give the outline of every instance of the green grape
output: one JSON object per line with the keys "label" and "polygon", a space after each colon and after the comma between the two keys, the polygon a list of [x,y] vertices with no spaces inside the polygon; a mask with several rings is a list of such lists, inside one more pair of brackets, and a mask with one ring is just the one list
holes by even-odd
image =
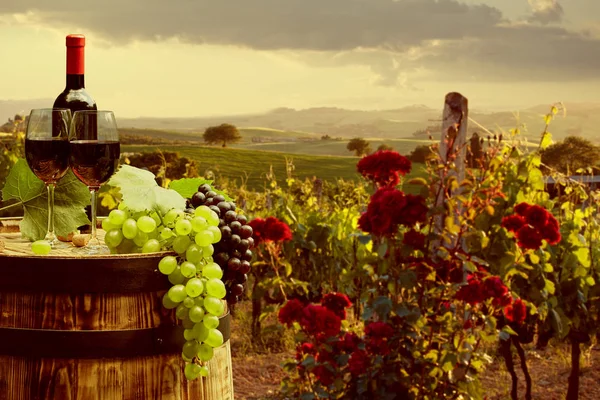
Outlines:
{"label": "green grape", "polygon": [[108,216],[108,221],[115,226],[122,226],[128,216],[126,212],[121,210],[116,209],[111,211]]}
{"label": "green grape", "polygon": [[200,368],[199,375],[202,377],[207,377],[209,374],[209,370],[207,366],[201,366]]}
{"label": "green grape", "polygon": [[138,230],[136,221],[134,219],[128,218],[123,224],[122,229],[124,237],[128,239],[133,239],[137,236]]}
{"label": "green grape", "polygon": [[214,236],[213,243],[217,243],[221,240],[222,236],[221,230],[220,230],[218,226],[210,226],[206,229],[211,232],[212,232]]}
{"label": "green grape", "polygon": [[170,283],[174,284],[180,284],[184,282],[185,278],[182,274],[181,271],[179,264],[174,271],[170,274],[168,275],[168,279]]}
{"label": "green grape", "polygon": [[224,304],[222,301],[215,297],[211,296],[206,296],[204,300],[204,308],[205,308],[207,312],[217,317],[223,315],[225,308]]}
{"label": "green grape", "polygon": [[192,329],[185,329],[184,332],[184,337],[186,341],[188,341],[194,339],[195,339],[195,337],[194,333]]}
{"label": "green grape", "polygon": [[188,317],[189,309],[184,306],[183,304],[179,304],[176,309],[176,317],[181,320],[182,320]]}
{"label": "green grape", "polygon": [[161,248],[161,246],[158,240],[154,239],[150,239],[143,245],[142,249],[142,253],[150,253],[159,252]]}
{"label": "green grape", "polygon": [[212,347],[206,344],[201,344],[198,349],[197,356],[201,361],[209,361],[213,358],[214,354],[214,351]]}
{"label": "green grape", "polygon": [[164,226],[160,226],[158,229],[158,233],[161,238],[166,240],[176,235],[171,231],[171,229]]}
{"label": "green grape", "polygon": [[159,237],[158,230],[155,229],[155,230],[150,233],[148,233],[146,234],[149,240],[150,239],[157,239],[157,241]]}
{"label": "green grape", "polygon": [[186,260],[194,264],[195,264],[199,263],[202,258],[202,254],[201,249],[200,247],[194,244],[192,244],[187,248],[186,253]]}
{"label": "green grape", "polygon": [[118,228],[110,230],[106,234],[104,240],[107,246],[115,248],[116,247],[120,245],[124,238],[122,231]]}
{"label": "green grape", "polygon": [[203,267],[202,272],[202,276],[209,279],[221,279],[223,276],[223,271],[220,266],[216,263],[212,262],[210,262]]}
{"label": "green grape", "polygon": [[193,325],[193,328],[192,328],[194,335],[199,342],[201,342],[205,341],[208,335],[208,330],[204,324],[200,322]]}
{"label": "green grape", "polygon": [[133,238],[134,243],[139,247],[143,247],[143,246],[149,239],[148,234],[145,233],[138,229],[137,235]]}
{"label": "green grape", "polygon": [[32,252],[37,255],[46,255],[50,252],[52,248],[50,242],[45,240],[39,240],[32,243],[31,248]]}
{"label": "green grape", "polygon": [[192,278],[187,282],[186,287],[186,291],[189,297],[197,297],[203,292],[204,288],[204,286],[202,280],[197,278]]}
{"label": "green grape", "polygon": [[207,337],[204,342],[214,348],[216,348],[222,345],[224,341],[223,335],[222,334],[219,330],[215,329],[210,329],[209,328]]}
{"label": "green grape", "polygon": [[189,319],[197,324],[205,318],[205,313],[202,307],[196,306],[195,306],[189,309]]}
{"label": "green grape", "polygon": [[214,236],[212,232],[206,230],[201,232],[200,232],[195,235],[195,242],[197,245],[202,247],[207,246],[213,243]]}
{"label": "green grape", "polygon": [[137,225],[138,229],[145,233],[150,233],[156,229],[157,225],[155,220],[148,216],[145,215],[140,217],[137,221]]}
{"label": "green grape", "polygon": [[[191,381],[197,379],[202,373],[202,368],[199,364],[189,363],[185,366],[184,371],[185,378]],[[201,375],[204,376],[206,375]]]}
{"label": "green grape", "polygon": [[108,218],[106,218],[102,220],[102,224],[101,225],[103,230],[107,232],[113,229],[118,228],[118,226],[111,223]]}
{"label": "green grape", "polygon": [[211,227],[212,226],[218,227],[220,220],[218,214],[212,210],[210,210],[210,214],[206,217],[207,221]]}
{"label": "green grape", "polygon": [[217,328],[219,324],[219,318],[216,316],[209,314],[205,314],[203,320],[202,318],[203,323],[207,329],[211,330]]}
{"label": "green grape", "polygon": [[204,257],[211,257],[214,253],[214,248],[211,243],[210,245],[202,247],[202,253]]}
{"label": "green grape", "polygon": [[162,258],[160,262],[159,263],[158,268],[160,272],[166,275],[168,275],[174,272],[178,265],[177,260],[174,256],[167,256],[163,258]]}
{"label": "green grape", "polygon": [[145,211],[137,211],[139,212],[135,212],[132,216],[133,219],[137,221],[140,218],[147,215]]}
{"label": "green grape", "polygon": [[181,284],[176,284],[169,289],[168,294],[170,299],[174,302],[179,303],[183,301],[186,297],[187,295],[185,291],[185,286]]}
{"label": "green grape", "polygon": [[193,298],[188,296],[185,300],[184,298],[183,304],[185,307],[190,308],[194,306],[195,304],[194,300]]}
{"label": "green grape", "polygon": [[179,254],[183,254],[187,249],[192,242],[188,236],[178,236],[173,240],[171,248]]}
{"label": "green grape", "polygon": [[193,360],[194,359],[187,357],[182,351],[182,359],[187,362],[192,362]]}
{"label": "green grape", "polygon": [[118,206],[118,210],[124,211],[128,213],[128,208],[124,202],[120,202]]}
{"label": "green grape", "polygon": [[135,245],[133,241],[129,239],[123,239],[121,243],[114,250],[119,254],[128,254],[136,252]]}
{"label": "green grape", "polygon": [[190,320],[189,317],[183,320],[182,321],[182,326],[186,329],[192,329],[195,325],[195,323]]}
{"label": "green grape", "polygon": [[226,294],[226,289],[224,283],[220,279],[212,278],[213,279],[209,279],[206,283],[206,292],[211,296],[213,296],[220,299],[224,298]]}
{"label": "green grape", "polygon": [[182,210],[178,209],[171,209],[164,215],[163,220],[163,224],[168,227],[170,228],[174,228],[175,227],[175,223],[177,219],[183,217],[184,213]]}
{"label": "green grape", "polygon": [[195,209],[194,215],[197,216],[202,217],[206,220],[212,211],[208,206],[201,205]]}
{"label": "green grape", "polygon": [[192,230],[192,225],[190,221],[186,219],[180,219],[176,222],[175,227],[175,231],[177,235],[181,236],[188,235]]}
{"label": "green grape", "polygon": [[199,216],[195,216],[191,221],[193,231],[195,232],[199,232],[204,230],[208,228],[209,226],[207,220],[204,218]]}
{"label": "green grape", "polygon": [[189,278],[194,277],[196,274],[196,268],[194,264],[188,261],[186,261],[182,263],[180,268],[181,272],[181,273],[184,277]]}
{"label": "green grape", "polygon": [[196,305],[202,307],[203,307],[204,303],[204,298],[202,297],[198,297],[194,299],[195,306]]}
{"label": "green grape", "polygon": [[162,223],[161,219],[157,212],[155,211],[151,213],[150,216],[155,222],[156,224],[156,226],[160,226]]}
{"label": "green grape", "polygon": [[177,307],[178,305],[178,304],[172,301],[168,295],[168,291],[167,293],[165,293],[162,299],[162,303],[165,308],[168,309],[173,309]]}
{"label": "green grape", "polygon": [[191,341],[186,341],[183,346],[183,354],[191,358],[195,357],[197,355],[199,348],[199,343],[195,340],[189,340]]}

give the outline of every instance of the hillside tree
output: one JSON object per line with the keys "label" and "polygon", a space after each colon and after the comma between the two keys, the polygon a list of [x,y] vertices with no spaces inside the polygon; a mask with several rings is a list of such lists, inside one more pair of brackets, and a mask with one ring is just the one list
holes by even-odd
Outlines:
{"label": "hillside tree", "polygon": [[347,145],[347,150],[355,153],[356,156],[360,157],[367,154],[371,151],[369,142],[362,138],[358,137],[350,140],[350,141]]}
{"label": "hillside tree", "polygon": [[377,151],[390,151],[394,150],[392,146],[386,145],[388,144],[382,143],[384,144],[379,145],[377,149]]}
{"label": "hillside tree", "polygon": [[230,124],[224,123],[217,126],[211,126],[206,129],[203,135],[204,142],[210,145],[213,144],[217,144],[221,143],[222,147],[226,147],[228,143],[234,143],[240,141],[242,138],[238,129],[238,128]]}
{"label": "hillside tree", "polygon": [[427,161],[435,159],[436,155],[433,151],[430,145],[419,145],[407,156],[412,162],[417,163],[426,163]]}
{"label": "hillside tree", "polygon": [[554,143],[542,152],[542,162],[549,167],[555,169],[560,172],[570,175],[575,174],[579,168],[596,167],[600,161],[600,147],[592,143],[591,141],[578,136],[567,136],[564,140]]}

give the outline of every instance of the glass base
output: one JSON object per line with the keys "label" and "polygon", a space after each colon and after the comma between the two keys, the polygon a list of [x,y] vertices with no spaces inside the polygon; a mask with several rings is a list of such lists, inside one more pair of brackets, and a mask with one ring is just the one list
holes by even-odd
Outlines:
{"label": "glass base", "polygon": [[82,247],[80,247],[73,249],[73,252],[79,255],[107,255],[111,254],[110,250],[107,246],[103,245],[89,245]]}
{"label": "glass base", "polygon": [[66,249],[71,248],[74,246],[69,242],[63,242],[57,239],[53,239],[55,240],[49,240],[50,246],[51,244],[52,249]]}

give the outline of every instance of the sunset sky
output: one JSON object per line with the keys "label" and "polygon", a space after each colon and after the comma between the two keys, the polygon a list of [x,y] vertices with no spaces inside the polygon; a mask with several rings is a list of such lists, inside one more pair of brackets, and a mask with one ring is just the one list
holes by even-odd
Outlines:
{"label": "sunset sky", "polygon": [[600,0],[200,0],[0,0],[0,42],[3,48],[0,63],[0,100],[49,98],[50,102],[64,88],[65,60],[64,36],[70,33],[86,34],[86,85],[101,109],[113,109],[119,116],[199,116],[266,111],[278,107],[301,108],[331,106],[358,109],[383,109],[415,104],[441,107],[445,92],[459,91],[469,98],[471,106],[483,109],[513,109],[558,101],[600,101]]}

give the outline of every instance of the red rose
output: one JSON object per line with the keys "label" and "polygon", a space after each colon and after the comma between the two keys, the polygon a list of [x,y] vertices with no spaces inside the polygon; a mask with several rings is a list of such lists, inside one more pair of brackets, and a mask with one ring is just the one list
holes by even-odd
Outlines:
{"label": "red rose", "polygon": [[504,308],[504,314],[506,318],[510,321],[514,323],[520,324],[525,321],[527,313],[527,308],[525,303],[520,299],[518,299],[513,303]]}
{"label": "red rose", "polygon": [[355,333],[349,332],[344,335],[344,336],[337,344],[340,350],[345,352],[350,353],[356,350],[361,341],[361,340]]}
{"label": "red rose", "polygon": [[529,209],[530,205],[526,203],[523,202],[515,206],[514,209],[515,213],[516,213],[521,216],[525,216],[528,209]]}
{"label": "red rose", "polygon": [[525,225],[516,232],[517,242],[518,246],[524,249],[539,249],[542,244],[542,236],[538,230],[533,227],[529,225]]}
{"label": "red rose", "polygon": [[335,314],[324,306],[309,304],[302,311],[302,315],[299,322],[306,333],[313,335],[323,335],[326,337],[331,337],[336,336],[339,334],[341,327],[341,319]]}
{"label": "red rose", "polygon": [[484,301],[486,298],[483,284],[476,276],[470,275],[467,278],[467,285],[461,287],[458,291],[456,295],[456,299],[460,300],[472,305],[475,305]]}
{"label": "red rose", "polygon": [[303,315],[304,304],[300,301],[296,299],[292,299],[287,302],[280,310],[278,314],[278,318],[281,323],[288,326],[291,326],[293,322],[298,322]]}
{"label": "red rose", "polygon": [[357,165],[357,170],[364,177],[375,182],[379,187],[383,187],[387,186],[392,187],[396,186],[399,182],[399,175],[403,176],[411,171],[411,162],[405,157],[394,151],[385,151],[378,151],[361,159]]}
{"label": "red rose", "polygon": [[253,231],[253,237],[256,243],[271,241],[277,242],[291,240],[292,238],[292,234],[288,225],[274,217],[269,217],[265,220],[260,218],[256,218],[248,223]]}
{"label": "red rose", "polygon": [[426,239],[425,235],[412,229],[404,233],[403,242],[404,244],[409,246],[414,249],[421,250],[424,248]]}
{"label": "red rose", "polygon": [[320,383],[325,386],[327,386],[331,385],[334,381],[334,374],[331,369],[324,365],[317,365],[312,371],[312,372]]}
{"label": "red rose", "polygon": [[346,313],[345,309],[350,307],[353,305],[345,294],[337,293],[329,293],[324,296],[321,302],[321,304],[333,312],[342,319],[346,319]]}
{"label": "red rose", "polygon": [[562,238],[560,233],[552,224],[548,224],[542,228],[541,233],[543,237],[550,245],[554,245],[559,243],[560,242]]}
{"label": "red rose", "polygon": [[407,203],[406,207],[402,211],[400,218],[399,223],[408,226],[413,226],[417,223],[421,223],[426,221],[427,213],[428,209],[425,203],[425,200],[422,196],[409,194],[406,197]]}
{"label": "red rose", "polygon": [[265,240],[264,236],[264,230],[265,220],[261,218],[255,218],[248,223],[251,227],[253,230],[252,238],[253,237],[256,245]]}
{"label": "red rose", "polygon": [[357,376],[362,374],[368,369],[370,362],[369,356],[366,351],[362,350],[355,350],[351,355],[348,362],[349,370],[353,376]]}
{"label": "red rose", "polygon": [[375,354],[387,355],[390,351],[388,340],[393,336],[394,330],[392,326],[383,322],[373,322],[366,326],[365,328],[366,346],[369,351]]}
{"label": "red rose", "polygon": [[314,355],[316,354],[316,350],[315,346],[311,343],[306,342],[297,347],[296,359],[299,361],[302,360],[304,355],[311,354],[309,355]]}
{"label": "red rose", "polygon": [[524,218],[518,215],[512,215],[510,216],[504,217],[502,220],[501,226],[511,232],[515,232],[525,225],[525,223],[526,223]]}
{"label": "red rose", "polygon": [[487,278],[484,282],[485,298],[492,298],[494,306],[502,306],[510,304],[511,300],[509,290],[499,277],[494,276]]}
{"label": "red rose", "polygon": [[525,218],[528,224],[532,225],[534,228],[539,229],[546,225],[550,214],[546,209],[538,205],[532,205],[525,211]]}

